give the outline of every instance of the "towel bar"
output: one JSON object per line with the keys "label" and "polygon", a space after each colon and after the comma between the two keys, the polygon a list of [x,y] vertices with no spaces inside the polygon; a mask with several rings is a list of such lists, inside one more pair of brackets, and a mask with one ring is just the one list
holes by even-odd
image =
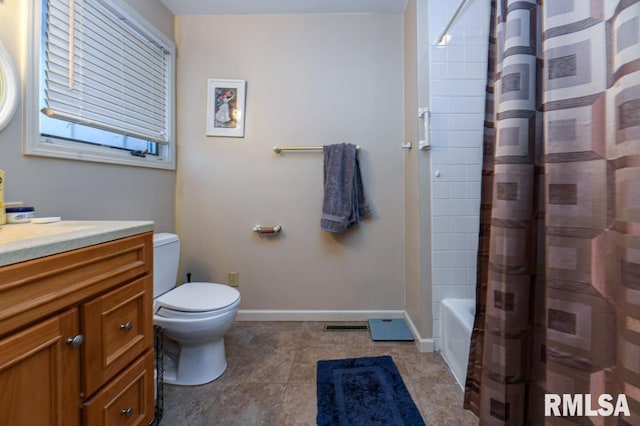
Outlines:
{"label": "towel bar", "polygon": [[[277,145],[272,148],[275,153],[279,153],[283,151],[322,151],[324,147],[320,146],[279,146]],[[360,146],[356,146],[356,150],[360,151]]]}

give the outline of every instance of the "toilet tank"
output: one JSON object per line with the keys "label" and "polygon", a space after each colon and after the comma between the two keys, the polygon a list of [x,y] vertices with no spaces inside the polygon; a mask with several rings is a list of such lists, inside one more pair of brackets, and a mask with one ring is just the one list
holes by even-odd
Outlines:
{"label": "toilet tank", "polygon": [[177,235],[169,233],[158,233],[153,235],[154,249],[154,273],[153,277],[154,283],[154,299],[175,287],[177,277],[180,248],[180,242]]}

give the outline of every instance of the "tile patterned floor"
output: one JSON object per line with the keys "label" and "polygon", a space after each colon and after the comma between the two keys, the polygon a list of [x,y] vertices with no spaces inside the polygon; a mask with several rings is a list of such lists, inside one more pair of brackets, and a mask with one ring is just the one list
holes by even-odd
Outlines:
{"label": "tile patterned floor", "polygon": [[455,424],[457,426],[478,425],[478,418],[462,408],[463,393],[438,353],[419,353],[414,344],[407,342],[372,342],[368,331],[348,332],[325,332],[322,322],[237,322],[225,338],[228,363],[227,371],[218,379],[206,385],[190,387],[165,385],[164,415],[160,426],[213,425],[283,425],[316,425],[316,364],[317,360],[369,356],[391,355],[427,425],[434,426]]}

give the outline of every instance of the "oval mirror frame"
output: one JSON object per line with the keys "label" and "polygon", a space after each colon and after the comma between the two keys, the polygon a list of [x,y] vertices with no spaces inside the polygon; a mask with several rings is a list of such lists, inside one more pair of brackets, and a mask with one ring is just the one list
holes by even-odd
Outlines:
{"label": "oval mirror frame", "polygon": [[15,113],[18,105],[19,95],[19,85],[18,78],[15,66],[8,52],[0,41],[0,132],[9,124]]}

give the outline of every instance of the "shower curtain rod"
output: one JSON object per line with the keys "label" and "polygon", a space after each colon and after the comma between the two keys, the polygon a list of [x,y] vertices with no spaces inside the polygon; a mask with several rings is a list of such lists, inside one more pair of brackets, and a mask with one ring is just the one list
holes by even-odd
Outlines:
{"label": "shower curtain rod", "polygon": [[440,35],[436,40],[435,44],[439,45],[446,44],[445,42],[444,44],[444,39],[448,32],[448,31],[455,21],[464,6],[467,2],[469,0],[461,0],[451,18]]}

